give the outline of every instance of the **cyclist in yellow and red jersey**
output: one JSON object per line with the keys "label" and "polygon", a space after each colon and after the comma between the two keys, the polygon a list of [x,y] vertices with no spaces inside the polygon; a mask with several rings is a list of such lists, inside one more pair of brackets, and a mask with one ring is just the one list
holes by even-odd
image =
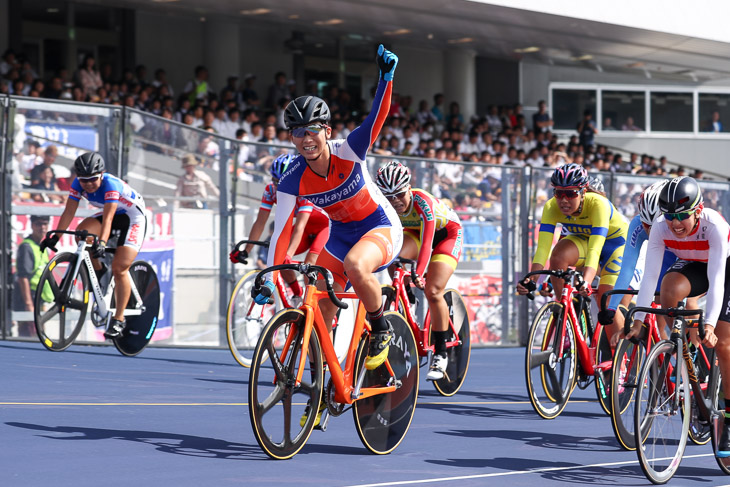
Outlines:
{"label": "cyclist in yellow and red jersey", "polygon": [[[315,263],[329,236],[329,219],[325,212],[304,198],[299,197],[296,202],[295,210],[296,222],[292,233],[284,262],[288,263],[292,256],[308,251],[304,262],[311,264]],[[252,226],[249,236],[249,240],[258,240],[262,234],[272,209],[277,202],[277,188],[281,177],[294,156],[289,154],[283,154],[274,159],[270,168],[271,182],[265,187],[257,217]],[[282,271],[282,276],[292,290],[294,296],[301,299],[303,290],[296,278],[295,272],[290,270]],[[229,255],[230,259],[234,264],[245,262],[254,244],[247,244],[242,251],[234,250]]]}
{"label": "cyclist in yellow and red jersey", "polygon": [[[603,294],[613,288],[620,272],[628,226],[624,218],[607,198],[588,189],[589,178],[585,169],[578,164],[570,163],[556,168],[551,178],[554,195],[545,205],[541,221],[537,248],[530,271],[543,270],[549,256],[549,268],[554,269],[566,269],[571,266],[582,268],[582,273],[585,283],[581,288],[581,293],[587,296],[590,292],[590,286],[600,268],[600,278],[597,294],[598,303]],[[555,228],[559,222],[569,234],[562,238],[551,251]],[[526,295],[535,285],[536,275],[531,282],[521,282],[517,284],[517,293]],[[562,292],[562,281],[554,279],[552,283],[558,297]],[[607,336],[612,336],[616,329],[607,330]]]}
{"label": "cyclist in yellow and red jersey", "polygon": [[[387,267],[399,252],[402,242],[402,227],[397,215],[370,177],[365,159],[368,151],[377,137],[388,114],[391,99],[393,75],[398,58],[380,44],[376,59],[381,73],[371,111],[360,126],[355,129],[343,140],[329,140],[333,131],[328,124],[331,117],[329,108],[323,100],[315,96],[301,96],[290,102],[285,108],[284,117],[292,141],[300,155],[291,162],[278,183],[273,252],[269,252],[267,265],[280,264],[284,261],[296,205],[297,197],[304,197],[325,211],[330,219],[330,236],[316,263],[333,272],[337,292],[343,290],[349,281],[364,307],[372,330],[368,354],[365,365],[370,370],[377,368],[385,361],[393,334],[392,329],[384,317],[380,284],[374,273]],[[326,298],[319,302],[324,320],[330,327],[336,311],[335,304]],[[263,304],[273,292],[273,282],[268,280],[254,299]]]}
{"label": "cyclist in yellow and red jersey", "polygon": [[443,379],[448,360],[446,344],[450,334],[449,330],[448,307],[444,298],[444,291],[449,279],[454,273],[462,251],[463,243],[463,228],[457,214],[447,205],[424,190],[410,187],[411,176],[409,169],[397,161],[391,161],[379,170],[376,177],[376,183],[399,215],[404,231],[404,242],[399,256],[417,261],[416,272],[418,276],[413,284],[425,293],[431,314],[432,332],[432,342],[434,346],[434,352],[427,379],[433,381]]}

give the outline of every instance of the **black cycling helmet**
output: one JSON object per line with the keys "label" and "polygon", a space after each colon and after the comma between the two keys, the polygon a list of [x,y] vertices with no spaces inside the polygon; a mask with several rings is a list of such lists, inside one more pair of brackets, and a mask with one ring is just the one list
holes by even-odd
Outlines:
{"label": "black cycling helmet", "polygon": [[308,95],[301,96],[290,102],[285,108],[284,119],[286,126],[290,129],[294,127],[306,125],[320,121],[326,124],[329,123],[331,116],[329,108],[325,101],[315,96]]}
{"label": "black cycling helmet", "polygon": [[684,176],[672,179],[663,187],[659,196],[659,208],[662,213],[676,213],[687,212],[695,209],[703,203],[701,190],[696,180],[690,177]]}
{"label": "black cycling helmet", "polygon": [[75,171],[77,176],[86,177],[99,174],[105,171],[105,163],[101,155],[96,152],[88,152],[81,155],[75,160],[74,165]]}

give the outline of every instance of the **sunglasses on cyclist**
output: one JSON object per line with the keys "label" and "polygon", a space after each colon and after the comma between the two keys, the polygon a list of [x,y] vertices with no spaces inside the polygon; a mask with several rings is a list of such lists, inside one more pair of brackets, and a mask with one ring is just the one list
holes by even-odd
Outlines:
{"label": "sunglasses on cyclist", "polygon": [[318,124],[308,125],[309,126],[298,127],[291,129],[291,136],[298,138],[303,138],[308,134],[312,136],[316,136],[328,126],[324,125]]}
{"label": "sunglasses on cyclist", "polygon": [[581,190],[575,189],[554,189],[553,192],[555,199],[575,199],[581,195]]}
{"label": "sunglasses on cyclist", "polygon": [[80,183],[91,183],[96,181],[102,176],[100,175],[95,175],[97,176],[85,177],[80,177],[76,178],[78,179]]}
{"label": "sunglasses on cyclist", "polygon": [[400,192],[392,194],[386,195],[385,196],[388,200],[403,199],[404,199],[406,194],[409,190],[405,190]]}
{"label": "sunglasses on cyclist", "polygon": [[679,221],[683,221],[690,218],[690,216],[695,212],[693,211],[687,211],[689,212],[671,213],[665,213],[664,216],[667,221],[672,221],[676,219]]}

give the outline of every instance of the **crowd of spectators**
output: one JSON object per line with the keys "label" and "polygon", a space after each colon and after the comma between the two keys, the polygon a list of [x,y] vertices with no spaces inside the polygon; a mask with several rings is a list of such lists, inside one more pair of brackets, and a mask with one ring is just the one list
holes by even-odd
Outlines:
{"label": "crowd of spectators", "polygon": [[[486,113],[465,119],[457,102],[447,102],[443,94],[437,92],[431,100],[420,100],[414,105],[412,97],[397,93],[393,94],[389,116],[371,152],[386,158],[421,158],[430,160],[419,163],[407,162],[417,174],[416,181],[439,197],[448,199],[458,208],[481,209],[499,204],[502,171],[497,166],[552,168],[566,162],[582,163],[588,170],[661,176],[679,174],[669,170],[666,157],[632,153],[627,157],[595,142],[596,128],[589,111],[577,125],[575,135],[562,139],[552,132],[553,125],[546,102],[540,101],[536,112],[527,120],[520,104],[487,107]],[[216,91],[205,66],[197,66],[180,94],[175,92],[163,69],[157,69],[150,78],[145,65],[125,70],[120,79],[113,78],[109,65],[98,67],[93,56],[86,56],[76,74],[63,69],[47,79],[41,79],[29,63],[9,49],[0,60],[0,93],[128,106],[219,135],[242,141],[291,146],[283,121],[283,109],[290,100],[301,94],[315,94],[324,98],[330,106],[334,139],[345,137],[363,120],[371,100],[353,99],[347,91],[331,86],[320,92],[314,82],[307,83],[304,93],[297,93],[297,84],[282,72],[277,72],[264,92],[258,93],[255,74],[229,76],[220,91]],[[47,158],[38,151],[48,153],[54,146],[41,150],[37,144],[27,143],[17,162],[31,184],[48,189],[57,188],[54,175],[35,167]],[[262,170],[281,149],[249,147],[239,153],[239,176],[248,177],[245,167]],[[147,124],[145,138],[178,147],[185,136],[176,125],[169,123]],[[213,138],[197,135],[181,146],[185,151],[215,157],[219,147]],[[204,158],[200,167],[209,166]],[[695,170],[694,177],[703,176]]]}

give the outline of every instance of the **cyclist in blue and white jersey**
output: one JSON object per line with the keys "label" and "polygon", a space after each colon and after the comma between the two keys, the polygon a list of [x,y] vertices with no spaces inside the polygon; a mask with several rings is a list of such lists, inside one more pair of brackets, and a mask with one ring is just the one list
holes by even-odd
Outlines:
{"label": "cyclist in blue and white jersey", "polygon": [[[105,254],[106,244],[113,230],[119,233],[117,246],[112,263],[112,271],[115,281],[114,293],[116,305],[115,312],[104,333],[105,338],[115,338],[121,336],[125,326],[123,314],[129,299],[131,290],[128,271],[142,245],[147,229],[147,220],[144,210],[145,206],[142,196],[121,179],[105,172],[105,163],[101,155],[95,152],[88,152],[75,159],[74,165],[77,177],[72,182],[65,209],[60,218],[56,230],[66,230],[72,222],[82,197],[91,205],[102,210],[96,214],[86,218],[78,225],[77,230],[85,230],[99,236],[98,242],[92,246],[91,253],[94,270],[103,271],[101,262]],[[41,241],[41,248],[54,248],[58,242],[59,236],[55,234]]]}

